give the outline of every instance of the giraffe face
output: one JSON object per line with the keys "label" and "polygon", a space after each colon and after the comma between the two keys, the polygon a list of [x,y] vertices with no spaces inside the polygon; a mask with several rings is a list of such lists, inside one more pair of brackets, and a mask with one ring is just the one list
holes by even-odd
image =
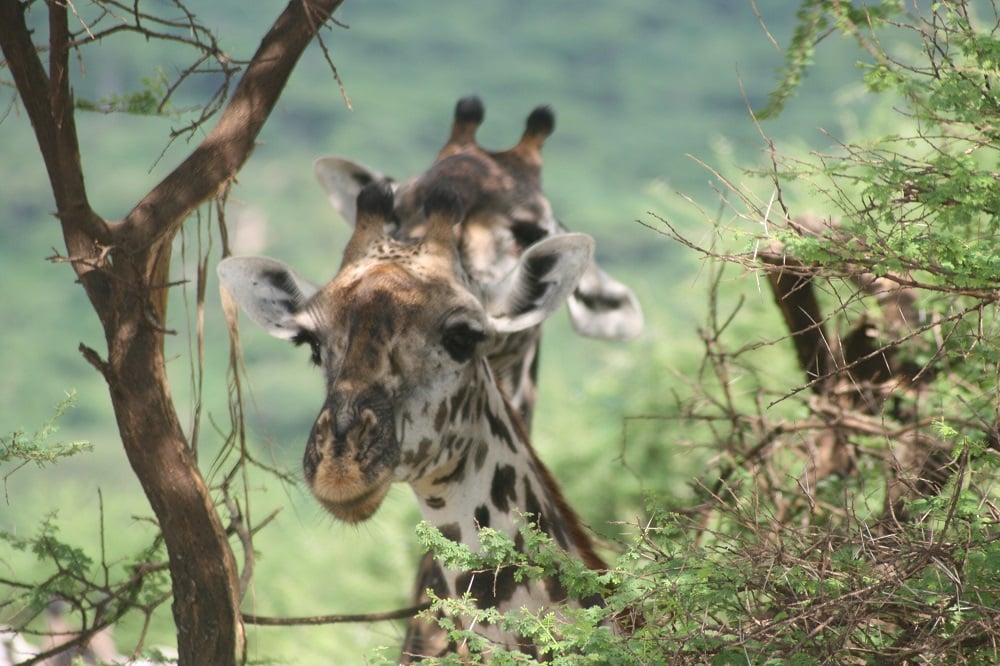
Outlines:
{"label": "giraffe face", "polygon": [[462,455],[462,441],[448,436],[450,405],[459,398],[473,405],[472,397],[495,381],[486,360],[495,341],[536,326],[566,299],[589,264],[593,246],[589,237],[570,233],[536,245],[487,293],[476,293],[458,258],[453,229],[463,214],[459,201],[446,191],[428,196],[424,207],[429,229],[420,243],[401,242],[381,235],[394,201],[390,189],[373,184],[358,196],[358,223],[337,276],[323,288],[316,287],[279,262],[262,258],[229,258],[219,265],[220,280],[250,317],[276,337],[309,345],[326,378],[326,396],[308,440],[304,457],[305,480],[321,504],[337,518],[355,524],[373,515],[394,480],[414,483],[431,474],[439,474]]}
{"label": "giraffe face", "polygon": [[446,425],[435,418],[441,404],[472,381],[494,331],[479,301],[453,282],[436,275],[421,274],[406,261],[381,259],[350,267],[307,302],[296,318],[300,332],[297,340],[309,343],[326,376],[326,399],[307,441],[303,464],[306,481],[319,502],[335,516],[353,524],[373,515],[393,481],[406,481],[446,462],[454,452],[442,450]]}

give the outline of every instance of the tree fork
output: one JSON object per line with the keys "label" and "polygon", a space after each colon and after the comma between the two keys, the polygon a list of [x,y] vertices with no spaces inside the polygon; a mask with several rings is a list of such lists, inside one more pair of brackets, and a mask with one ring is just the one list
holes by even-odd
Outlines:
{"label": "tree fork", "polygon": [[300,55],[343,0],[291,0],[264,39],[215,127],[191,154],[144,198],[121,222],[109,224],[93,211],[87,199],[74,120],[74,106],[68,78],[68,17],[66,4],[49,1],[49,71],[43,66],[24,19],[26,4],[13,0],[0,0],[0,44],[36,136],[54,195],[67,250],[75,270],[105,330],[109,358],[102,365],[125,451],[159,522],[168,552],[180,664],[226,665],[244,659],[244,644],[236,563],[207,486],[192,455],[171,398],[163,354],[171,241],[188,215],[228,184],[245,162]]}

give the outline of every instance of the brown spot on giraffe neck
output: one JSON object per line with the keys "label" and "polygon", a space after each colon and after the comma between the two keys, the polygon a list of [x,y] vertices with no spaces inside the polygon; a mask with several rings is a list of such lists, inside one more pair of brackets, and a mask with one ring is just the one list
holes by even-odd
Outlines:
{"label": "brown spot on giraffe neck", "polygon": [[515,579],[516,568],[511,566],[504,566],[492,571],[476,572],[466,572],[459,574],[455,580],[456,594],[461,595],[467,591],[475,598],[477,607],[481,609],[500,607],[504,605],[512,599],[517,587],[526,584]]}
{"label": "brown spot on giraffe neck", "polygon": [[508,513],[511,509],[512,504],[517,502],[517,492],[516,487],[517,477],[517,473],[514,467],[510,465],[498,465],[494,472],[490,488],[490,498],[494,506],[502,513]]}
{"label": "brown spot on giraffe neck", "polygon": [[434,421],[434,430],[439,433],[443,431],[446,424],[446,420],[448,417],[448,406],[446,401],[442,401],[439,405]]}

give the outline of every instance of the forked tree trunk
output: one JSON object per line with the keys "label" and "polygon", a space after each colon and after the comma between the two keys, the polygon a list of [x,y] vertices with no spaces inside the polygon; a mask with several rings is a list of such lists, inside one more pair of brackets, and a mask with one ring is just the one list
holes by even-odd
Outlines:
{"label": "forked tree trunk", "polygon": [[90,207],[84,183],[75,125],[72,94],[68,79],[69,33],[66,2],[48,1],[49,21],[48,68],[42,63],[25,21],[26,2],[0,0],[0,46],[36,135],[52,187],[68,256],[104,328],[107,345],[106,360],[93,350],[81,349],[107,381],[125,452],[159,522],[167,549],[173,588],[173,608],[181,664],[226,665],[243,659],[243,637],[236,563],[207,486],[192,455],[172,401],[164,363],[163,349],[171,242],[187,216],[229,182],[248,157],[256,137],[275,104],[300,54],[343,0],[292,0],[264,39],[216,126],[193,153],[119,222],[106,222]]}
{"label": "forked tree trunk", "polygon": [[[814,282],[822,267],[810,266],[788,254],[777,242],[760,253],[775,299],[790,335],[805,380],[811,384],[814,395],[809,405],[829,424],[811,435],[804,487],[813,488],[826,476],[851,474],[854,467],[853,440],[872,432],[859,432],[858,423],[863,424],[866,417],[881,417],[881,434],[891,446],[886,462],[887,482],[883,525],[893,530],[897,521],[905,518],[904,506],[909,499],[937,495],[955,470],[947,443],[932,435],[917,430],[894,437],[891,426],[915,425],[922,416],[913,409],[884,412],[895,398],[907,395],[915,405],[925,402],[916,398],[925,393],[940,368],[935,367],[917,368],[900,360],[901,352],[920,343],[908,334],[921,324],[917,289],[899,286],[906,281],[879,278],[858,265],[842,276],[880,308],[857,318],[850,330],[841,336],[830,330],[831,314],[822,310]],[[827,233],[837,238],[837,223],[804,217],[796,219],[793,227],[800,233],[820,237]],[[890,345],[878,340],[894,340]]]}

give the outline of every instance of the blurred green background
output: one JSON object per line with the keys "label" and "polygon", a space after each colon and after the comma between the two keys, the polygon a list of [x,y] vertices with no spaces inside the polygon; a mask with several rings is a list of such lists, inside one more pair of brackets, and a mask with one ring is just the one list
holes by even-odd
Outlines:
{"label": "blurred green background", "polygon": [[[664,3],[660,0],[620,0],[615,3],[358,0],[346,2],[336,17],[350,28],[324,31],[324,39],[352,102],[349,111],[318,46],[304,56],[231,195],[227,213],[237,252],[263,253],[289,262],[318,282],[333,276],[348,232],[313,179],[310,162],[319,154],[343,154],[401,178],[426,168],[448,135],[455,100],[478,93],[487,107],[479,141],[490,149],[514,144],[532,107],[550,103],[557,113],[557,129],[545,146],[544,186],[557,214],[570,228],[595,235],[601,266],[634,289],[646,310],[647,329],[639,341],[612,344],[580,339],[560,313],[546,325],[534,440],[582,517],[598,531],[612,536],[642,515],[644,492],[680,501],[711,450],[678,449],[673,432],[686,424],[668,419],[700,357],[697,329],[706,306],[702,259],[640,223],[659,227],[650,210],[702,242],[709,242],[714,218],[726,216],[712,175],[691,156],[742,182],[742,169],[765,163],[764,143],[747,109],[763,107],[782,61],[778,46],[787,46],[794,24],[794,4],[775,0]],[[104,351],[101,329],[69,266],[45,261],[62,242],[45,173],[28,121],[5,87],[0,128],[0,369],[0,434],[36,430],[70,389],[78,393],[77,405],[62,420],[58,439],[92,441],[95,450],[47,468],[5,469],[0,529],[27,536],[43,517],[56,512],[61,536],[99,557],[100,496],[102,492],[106,560],[117,568],[153,534],[143,518],[152,515],[121,449],[105,385],[76,349],[80,343]],[[257,572],[244,609],[264,615],[305,615],[385,610],[406,604],[419,554],[412,531],[418,516],[408,488],[396,487],[377,517],[358,528],[335,524],[303,492],[262,475],[249,479],[256,518],[280,508],[280,516],[256,538]],[[195,145],[166,139],[180,119],[80,113],[78,120],[86,178],[95,210],[108,219],[119,219]],[[303,350],[280,344],[247,323],[242,334],[252,390],[248,415],[255,455],[297,476],[304,443],[321,401],[322,382]],[[855,54],[834,40],[784,116],[762,127],[785,144],[822,148],[866,123],[866,99],[854,85]],[[361,663],[381,644],[394,655],[403,634],[399,623],[294,628],[248,628],[251,658],[298,664]],[[85,51],[73,80],[76,97],[93,100],[142,88],[142,79],[179,71],[187,63],[162,44],[125,37]],[[213,285],[207,303],[201,463],[207,474],[227,422],[225,376],[228,344]],[[225,1],[191,5],[231,56],[248,60],[283,4]],[[177,288],[170,314],[172,391],[184,419],[194,419],[191,345],[194,294]],[[198,254],[220,252],[214,218],[188,222],[176,253],[175,278],[192,278]],[[751,278],[727,287],[762,309],[760,337],[770,336],[768,296]],[[2,576],[31,577],[39,565],[23,553],[0,552]],[[175,106],[195,105],[218,84],[208,76],[183,90]],[[168,608],[163,608],[150,642],[169,645],[173,641]],[[139,629],[126,623],[117,629],[120,645],[127,649]]]}

